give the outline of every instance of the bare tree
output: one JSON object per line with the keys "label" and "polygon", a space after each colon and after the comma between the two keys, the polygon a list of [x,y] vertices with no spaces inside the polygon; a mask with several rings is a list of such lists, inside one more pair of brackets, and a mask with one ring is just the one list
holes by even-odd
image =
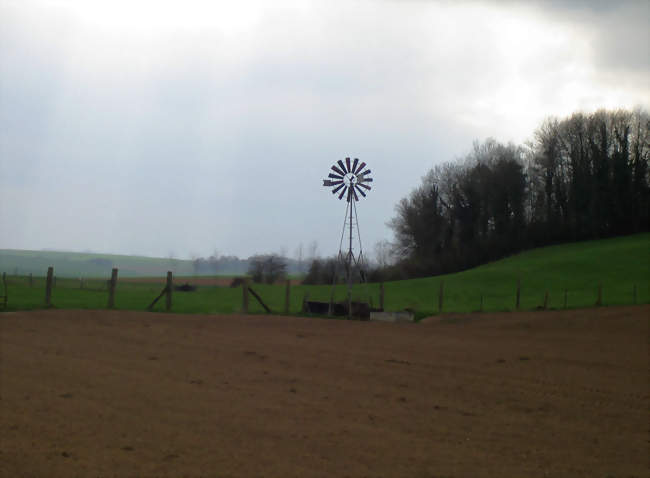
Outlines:
{"label": "bare tree", "polygon": [[264,266],[265,260],[264,256],[257,255],[249,258],[248,260],[249,266],[248,270],[248,274],[255,283],[262,283],[264,278]]}
{"label": "bare tree", "polygon": [[287,269],[286,259],[275,254],[270,254],[266,255],[258,255],[250,257],[248,261],[249,265],[248,273],[255,283],[263,283],[272,284],[286,277],[286,267]]}
{"label": "bare tree", "polygon": [[318,257],[318,242],[314,239],[308,246],[307,259],[310,263],[311,262]]}
{"label": "bare tree", "polygon": [[198,254],[193,252],[190,254],[193,270],[193,275],[196,276],[198,275],[200,266],[200,258]]}
{"label": "bare tree", "polygon": [[168,264],[169,270],[173,271],[174,275],[176,275],[177,271],[177,266],[176,255],[174,251],[170,251],[168,254]]}
{"label": "bare tree", "polygon": [[303,243],[301,242],[296,249],[294,256],[297,262],[297,265],[299,273],[304,273],[304,269],[303,258],[304,254],[303,247]]}
{"label": "bare tree", "polygon": [[375,257],[376,262],[378,266],[382,269],[391,265],[394,263],[394,260],[392,251],[393,247],[391,243],[388,240],[384,239],[377,242],[374,247]]}

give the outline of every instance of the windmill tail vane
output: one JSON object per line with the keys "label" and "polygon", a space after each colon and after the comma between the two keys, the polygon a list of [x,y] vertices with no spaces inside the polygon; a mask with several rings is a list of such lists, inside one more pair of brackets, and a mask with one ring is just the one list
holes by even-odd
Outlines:
{"label": "windmill tail vane", "polygon": [[367,191],[373,189],[367,184],[374,180],[370,177],[371,169],[363,169],[367,166],[365,162],[360,163],[358,157],[351,161],[349,157],[345,157],[345,162],[339,160],[331,167],[331,171],[328,175],[328,179],[323,179],[323,186],[328,187],[332,187],[332,194],[338,194],[338,198],[342,199],[345,195],[347,202],[353,201],[359,201],[359,196],[366,197]]}

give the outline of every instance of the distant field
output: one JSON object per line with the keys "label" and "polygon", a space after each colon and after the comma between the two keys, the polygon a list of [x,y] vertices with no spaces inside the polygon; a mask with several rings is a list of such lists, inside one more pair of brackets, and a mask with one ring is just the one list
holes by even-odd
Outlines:
{"label": "distant field", "polygon": [[[602,285],[602,305],[618,305],[650,303],[650,233],[625,237],[547,247],[526,252],[464,272],[436,277],[385,283],[385,308],[389,310],[413,309],[419,318],[437,313],[440,283],[444,282],[443,312],[470,312],[480,310],[482,300],[484,311],[505,311],[514,309],[517,280],[521,279],[521,308],[525,310],[535,309],[542,305],[545,293],[549,293],[548,308],[559,309],[566,307],[572,308],[593,306],[596,302],[598,285]],[[198,290],[190,293],[174,292],[173,311],[181,313],[235,313],[241,310],[241,288],[229,288],[222,278],[214,280],[213,285],[205,285],[208,278],[177,277],[176,282],[196,282]],[[105,280],[86,280],[82,290],[80,280],[58,278],[52,298],[55,308],[105,308],[108,300]],[[144,310],[162,289],[163,271],[150,281],[123,280],[118,283],[115,305],[117,309]],[[35,278],[32,288],[24,276],[17,277],[9,275],[9,311],[42,308],[44,300],[44,278]],[[299,314],[306,293],[311,300],[329,301],[332,286],[316,286],[294,285],[291,290],[290,313]],[[280,285],[254,285],[255,289],[275,313],[283,311],[285,288]],[[376,307],[379,302],[379,284],[355,285],[354,296],[360,300],[370,300]],[[251,296],[250,309],[251,313],[264,313],[262,308]],[[345,287],[338,285],[335,291],[336,300],[344,300]],[[162,304],[157,304],[154,310],[162,310]]]}
{"label": "distant field", "polygon": [[58,277],[110,277],[112,267],[117,267],[120,271],[120,276],[127,277],[163,275],[170,269],[176,274],[183,275],[193,275],[192,261],[188,260],[105,254],[68,252],[13,250],[2,249],[0,253],[0,271],[15,275],[25,275],[30,273],[41,276],[45,275],[48,267],[53,266]]}

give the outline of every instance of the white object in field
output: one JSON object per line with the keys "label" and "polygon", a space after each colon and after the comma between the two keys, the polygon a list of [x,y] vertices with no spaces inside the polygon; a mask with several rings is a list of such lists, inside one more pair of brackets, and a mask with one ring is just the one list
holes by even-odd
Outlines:
{"label": "white object in field", "polygon": [[399,311],[397,312],[370,312],[370,321],[396,322],[414,322],[414,314],[410,312],[406,311]]}

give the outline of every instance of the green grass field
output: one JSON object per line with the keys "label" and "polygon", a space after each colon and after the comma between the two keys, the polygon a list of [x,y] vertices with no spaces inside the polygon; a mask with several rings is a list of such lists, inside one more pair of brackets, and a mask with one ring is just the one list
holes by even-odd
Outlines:
{"label": "green grass field", "polygon": [[[602,305],[623,305],[635,303],[650,303],[650,233],[625,237],[553,246],[529,251],[467,271],[443,276],[385,283],[385,309],[390,310],[414,309],[418,317],[437,313],[439,286],[444,281],[444,312],[470,312],[479,310],[483,296],[483,311],[505,311],[514,309],[517,280],[521,279],[521,308],[530,310],[541,306],[547,291],[549,295],[548,308],[564,308],[566,291],[567,308],[591,307],[596,303],[598,286],[602,284]],[[173,311],[180,313],[240,313],[242,300],[241,288],[204,286],[192,293],[175,292],[173,298]],[[85,288],[80,290],[80,280],[59,278],[52,294],[52,302],[56,308],[82,308],[97,309],[106,307],[108,294],[104,280],[86,281]],[[45,278],[35,278],[31,288],[25,276],[8,276],[8,310],[43,308]],[[118,282],[115,303],[117,309],[144,310],[162,289],[162,284]],[[332,290],[330,286],[301,286],[291,288],[291,313],[298,315],[305,293],[313,300],[328,301]],[[253,285],[254,289],[275,312],[282,312],[284,305],[285,286]],[[378,306],[379,284],[355,285],[354,297],[361,300],[371,298],[373,305]],[[250,296],[250,312],[263,313],[262,307]],[[334,296],[341,301],[345,296],[345,287],[337,286]],[[165,305],[162,299],[153,310],[162,310]]]}

